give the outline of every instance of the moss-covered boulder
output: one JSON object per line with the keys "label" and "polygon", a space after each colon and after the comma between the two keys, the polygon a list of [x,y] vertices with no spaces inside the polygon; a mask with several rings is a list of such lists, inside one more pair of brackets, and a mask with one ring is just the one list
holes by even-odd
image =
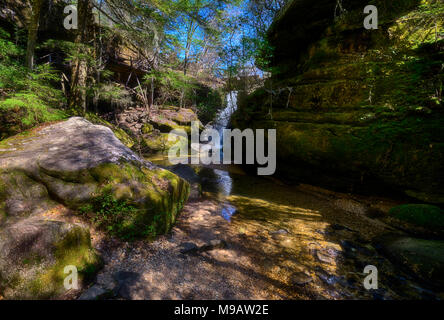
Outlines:
{"label": "moss-covered boulder", "polygon": [[[189,195],[189,184],[174,174],[138,157],[135,153],[121,143],[109,128],[92,124],[84,119],[76,117],[63,122],[35,129],[31,132],[15,136],[0,142],[0,288],[9,293],[4,297],[52,297],[60,293],[59,280],[62,275],[61,266],[68,262],[77,266],[79,270],[93,270],[97,263],[95,255],[91,249],[88,229],[66,221],[59,215],[49,214],[58,206],[68,208],[87,224],[92,224],[110,234],[125,239],[153,236],[165,233],[170,230]],[[10,273],[15,267],[20,273]],[[25,285],[29,290],[25,292]]]}
{"label": "moss-covered boulder", "polygon": [[202,124],[201,124],[196,115],[192,110],[188,109],[180,109],[180,111],[172,111],[169,109],[164,110],[159,110],[160,114],[154,116],[150,119],[150,123],[153,127],[153,128],[158,130],[162,133],[168,133],[176,129],[183,130],[189,134],[191,133],[191,125],[193,121],[198,122],[199,128],[203,128]]}
{"label": "moss-covered boulder", "polygon": [[77,268],[78,276],[78,287],[81,288],[101,266],[101,259],[91,245],[89,230],[85,226],[35,217],[26,219],[0,229],[0,291],[5,299],[42,299],[58,297],[67,291],[64,285],[64,279],[69,275],[65,273],[65,266],[73,266]]}
{"label": "moss-covered boulder", "polygon": [[142,130],[142,134],[149,134],[153,132],[154,130],[154,126],[152,124],[146,123],[142,126],[141,132]]}
{"label": "moss-covered boulder", "polygon": [[[156,218],[155,228],[158,233],[167,232],[187,198],[189,190],[188,183],[170,172],[155,166],[139,157],[119,141],[109,128],[92,124],[81,118],[72,118],[66,121],[38,130],[25,136],[16,136],[1,142],[2,148],[0,152],[0,190],[5,190],[0,196],[4,198],[6,204],[15,202],[15,206],[4,206],[3,214],[9,216],[13,207],[18,208],[18,201],[22,204],[22,213],[32,214],[34,207],[25,202],[46,197],[61,203],[75,210],[84,209],[92,200],[105,196],[110,196],[114,199],[125,201],[127,205],[135,208],[131,214],[131,218],[125,217],[122,221],[132,233],[131,236],[140,236],[145,234],[152,226]],[[41,192],[27,198],[9,193],[11,183],[21,190],[29,189],[31,183],[42,186]]]}
{"label": "moss-covered boulder", "polygon": [[157,116],[152,118],[151,117],[150,121],[154,128],[159,130],[160,132],[164,133],[168,133],[178,127],[177,123],[169,119],[164,118],[161,116]]}
{"label": "moss-covered boulder", "polygon": [[179,108],[171,109],[171,107],[169,111],[165,110],[165,114],[172,120],[181,125],[187,126],[191,126],[191,122],[195,121],[199,121],[198,117],[194,111],[190,109],[183,108]]}
{"label": "moss-covered boulder", "polygon": [[432,240],[427,240],[407,237],[403,237],[387,235],[375,240],[375,245],[395,263],[413,276],[426,282],[430,285],[442,289],[444,288],[444,241]]}
{"label": "moss-covered boulder", "polygon": [[142,137],[143,144],[147,150],[147,153],[151,154],[155,154],[159,153],[168,154],[169,150],[174,146],[182,145],[185,150],[187,144],[189,145],[188,139],[183,136],[171,133],[170,134],[166,133],[153,132],[153,133],[145,135]]}
{"label": "moss-covered boulder", "polygon": [[400,220],[419,226],[432,229],[440,230],[444,230],[444,213],[439,207],[431,205],[421,204],[407,204],[394,207],[389,211],[390,216],[394,217]]}

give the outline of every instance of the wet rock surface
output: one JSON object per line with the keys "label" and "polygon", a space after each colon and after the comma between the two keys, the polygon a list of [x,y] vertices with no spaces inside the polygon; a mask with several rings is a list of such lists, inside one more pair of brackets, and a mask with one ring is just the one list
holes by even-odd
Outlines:
{"label": "wet rock surface", "polygon": [[427,282],[430,285],[440,290],[444,290],[444,241],[440,240],[430,240],[414,238],[405,236],[388,235],[375,239],[376,246],[390,258],[395,263],[415,277]]}

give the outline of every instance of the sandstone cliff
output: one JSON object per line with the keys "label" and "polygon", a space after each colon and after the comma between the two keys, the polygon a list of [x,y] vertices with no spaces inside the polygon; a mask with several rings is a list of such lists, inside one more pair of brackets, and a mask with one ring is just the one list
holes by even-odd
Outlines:
{"label": "sandstone cliff", "polygon": [[444,127],[442,101],[444,48],[443,35],[443,1],[371,1],[379,10],[379,29],[367,31],[363,26],[365,15],[363,10],[369,1],[341,1],[344,12],[337,9],[335,0],[315,1],[292,1],[269,30],[269,39],[274,48],[271,64],[273,76],[262,89],[241,100],[239,110],[233,120],[233,126],[259,128],[277,128],[278,171],[297,181],[306,181],[349,191],[357,191],[366,189],[381,190],[388,187],[427,202],[443,203],[444,159]]}

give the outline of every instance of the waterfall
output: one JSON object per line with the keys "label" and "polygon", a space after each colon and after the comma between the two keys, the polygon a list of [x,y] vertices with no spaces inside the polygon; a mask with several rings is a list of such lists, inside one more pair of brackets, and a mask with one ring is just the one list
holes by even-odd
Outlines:
{"label": "waterfall", "polygon": [[[215,120],[214,127],[219,133],[220,137],[220,141],[219,148],[220,148],[221,160],[223,159],[223,131],[228,125],[232,114],[236,111],[237,107],[237,92],[234,91],[227,94],[226,98],[227,100],[227,104],[225,108],[219,112]],[[224,196],[229,196],[231,193],[233,184],[229,172],[224,170],[214,169],[214,172],[217,176],[219,185]],[[236,209],[230,204],[226,201],[223,206],[221,213],[224,218],[228,221],[231,221],[231,216],[235,213]]]}

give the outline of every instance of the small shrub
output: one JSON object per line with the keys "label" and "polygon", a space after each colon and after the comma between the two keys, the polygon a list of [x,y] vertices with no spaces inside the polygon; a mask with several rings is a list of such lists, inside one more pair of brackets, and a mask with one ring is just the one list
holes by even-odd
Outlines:
{"label": "small shrub", "polygon": [[394,217],[400,220],[408,222],[422,227],[431,228],[435,229],[444,228],[444,214],[440,208],[436,206],[423,204],[406,204],[392,208],[389,213]]}
{"label": "small shrub", "polygon": [[114,236],[115,236],[127,239],[136,236],[130,232],[131,227],[127,224],[127,218],[134,215],[138,209],[130,204],[129,204],[127,200],[119,199],[115,199],[111,192],[104,192],[102,195],[95,198],[88,204],[80,208],[81,213],[90,217],[93,223],[99,228]]}

